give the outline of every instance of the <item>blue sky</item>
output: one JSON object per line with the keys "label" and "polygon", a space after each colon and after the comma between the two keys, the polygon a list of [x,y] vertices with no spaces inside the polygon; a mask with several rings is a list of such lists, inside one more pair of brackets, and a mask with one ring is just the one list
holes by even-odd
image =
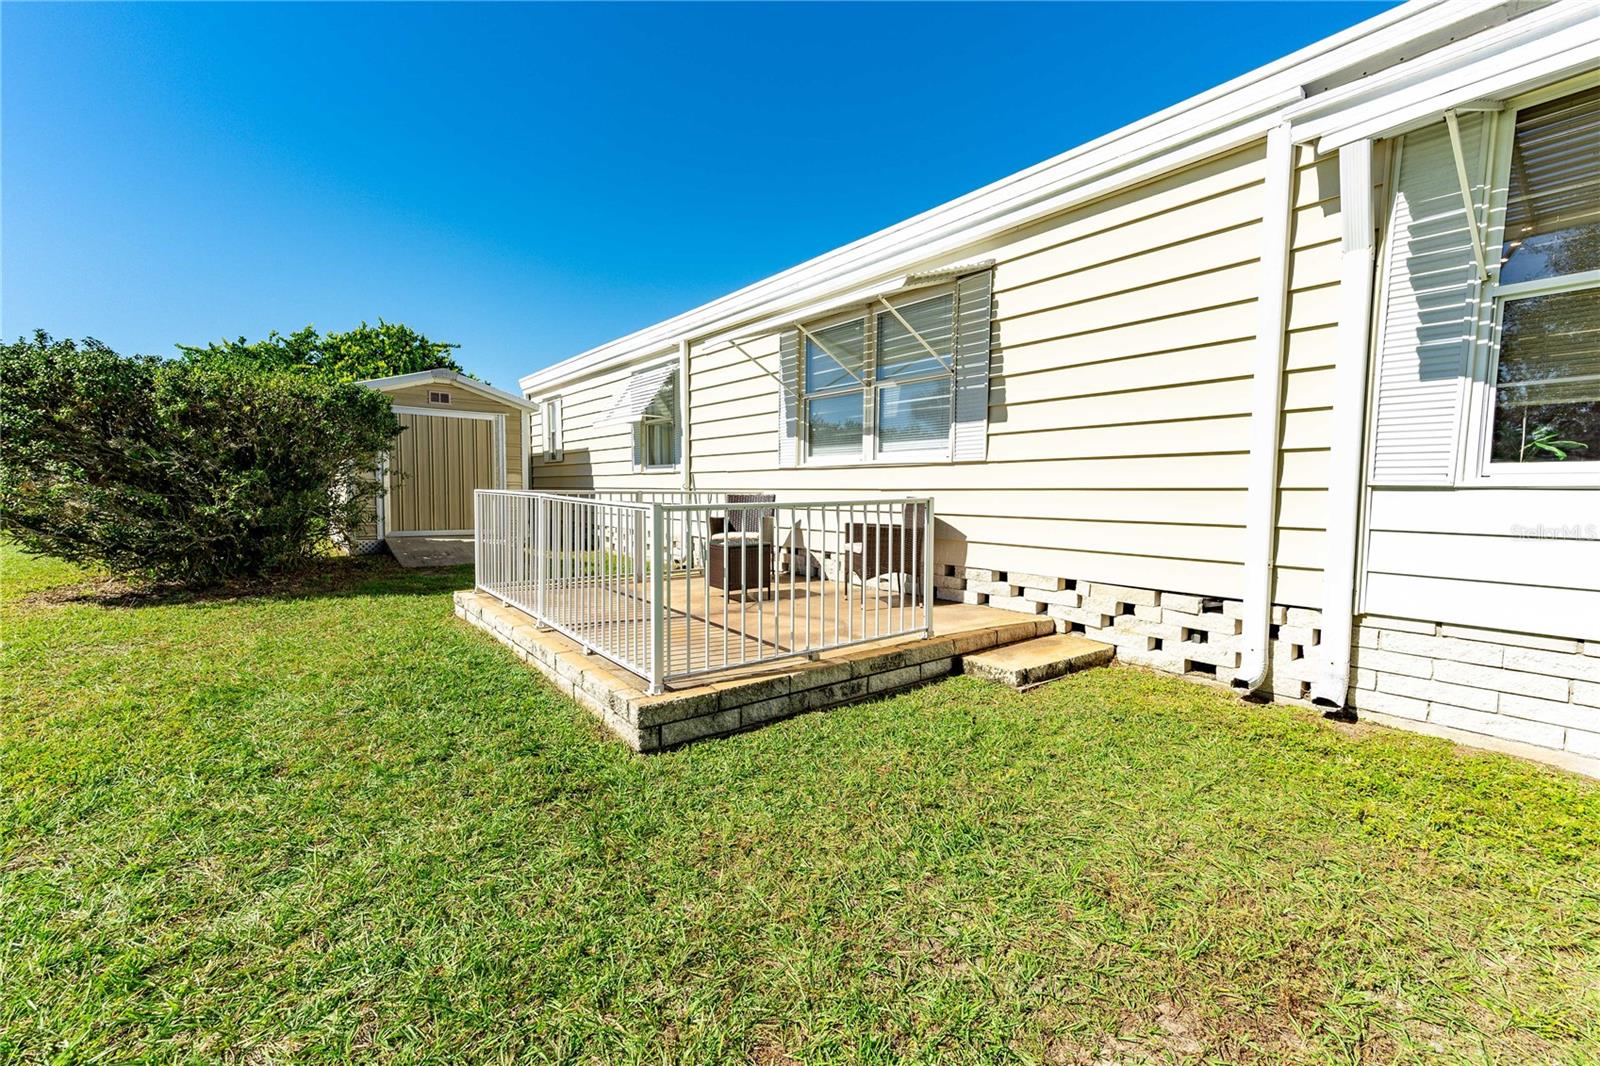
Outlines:
{"label": "blue sky", "polygon": [[335,330],[384,317],[461,344],[460,360],[493,383],[514,388],[518,376],[704,301],[1037,162],[1390,7],[1383,3],[880,5],[51,5],[6,3],[0,10],[0,330],[8,339],[43,327],[58,336],[95,336],[123,352],[171,353],[173,344],[315,326]]}

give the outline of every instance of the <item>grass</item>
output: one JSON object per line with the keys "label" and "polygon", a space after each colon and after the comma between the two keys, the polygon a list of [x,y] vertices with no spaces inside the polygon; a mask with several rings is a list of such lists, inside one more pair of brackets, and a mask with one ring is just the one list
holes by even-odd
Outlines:
{"label": "grass", "polygon": [[380,562],[334,564],[316,580],[266,596],[180,602],[107,599],[71,567],[4,549],[0,741],[0,1061],[757,1062],[1592,1062],[1600,1060],[1600,787],[1558,772],[1383,729],[1336,727],[1298,710],[1251,705],[1177,679],[1114,667],[1022,694],[961,678],[654,757],[636,757],[489,640],[452,619],[448,595],[465,572],[404,573]]}

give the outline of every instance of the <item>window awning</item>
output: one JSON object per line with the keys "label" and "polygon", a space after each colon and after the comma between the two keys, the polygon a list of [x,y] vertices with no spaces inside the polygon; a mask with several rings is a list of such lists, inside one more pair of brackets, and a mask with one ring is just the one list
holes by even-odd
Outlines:
{"label": "window awning", "polygon": [[625,381],[612,401],[611,409],[598,423],[602,425],[635,424],[641,421],[650,407],[664,391],[668,389],[678,368],[676,363],[666,363],[636,371]]}

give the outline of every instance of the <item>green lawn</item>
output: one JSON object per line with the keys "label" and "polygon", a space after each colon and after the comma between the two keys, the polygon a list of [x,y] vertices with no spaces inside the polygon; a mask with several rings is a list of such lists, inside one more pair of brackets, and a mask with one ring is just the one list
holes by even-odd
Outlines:
{"label": "green lawn", "polygon": [[1600,1061],[1600,786],[1561,773],[1411,735],[1330,725],[1300,710],[1253,706],[1187,682],[1119,668],[1093,671],[1023,695],[961,678],[655,757],[635,757],[492,641],[452,619],[449,597],[467,573],[402,573],[381,562],[336,564],[310,585],[259,598],[142,605],[72,594],[79,572],[5,548],[0,746],[0,1060],[733,1062]]}

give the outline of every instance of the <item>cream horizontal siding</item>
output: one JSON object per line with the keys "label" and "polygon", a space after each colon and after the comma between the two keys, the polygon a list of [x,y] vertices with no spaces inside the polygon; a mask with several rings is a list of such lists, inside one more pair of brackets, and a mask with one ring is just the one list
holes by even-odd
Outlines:
{"label": "cream horizontal siding", "polygon": [[[486,412],[505,415],[506,484],[509,489],[522,489],[524,461],[524,431],[525,413],[521,408],[446,385],[437,384],[429,385],[424,384],[395,390],[388,393],[394,405],[432,409],[444,414],[454,411]],[[450,404],[434,404],[429,402],[429,392],[448,391],[451,396]]]}
{"label": "cream horizontal siding", "polygon": [[534,416],[532,438],[536,444],[531,463],[533,488],[548,491],[579,490],[610,485],[669,489],[682,487],[682,475],[676,471],[636,473],[633,466],[633,430],[628,424],[601,424],[614,408],[616,396],[638,366],[659,363],[660,357],[629,366],[604,372],[562,390],[563,451],[561,461],[549,462],[544,455],[544,408],[540,398],[534,399],[538,410]]}
{"label": "cream horizontal siding", "polygon": [[1376,614],[1414,618],[1425,605],[1427,619],[1439,622],[1591,640],[1600,639],[1600,493],[1585,489],[1491,488],[1473,487],[1452,489],[1375,487],[1370,492],[1365,549],[1363,610]]}
{"label": "cream horizontal siding", "polygon": [[[992,357],[988,461],[975,464],[846,465],[778,470],[778,335],[694,345],[691,354],[691,449],[696,486],[708,489],[774,489],[789,495],[932,493],[940,519],[940,560],[1224,596],[1242,595],[1245,504],[1262,217],[1264,150],[1256,145],[951,256],[960,259],[994,258],[996,325]],[[1320,603],[1338,253],[1337,166],[1302,158],[1296,175],[1279,542],[1279,601],[1308,605]]]}
{"label": "cream horizontal siding", "polygon": [[[690,453],[697,488],[774,489],[789,495],[866,495],[889,490],[936,495],[944,561],[1226,596],[1242,595],[1244,517],[1261,246],[1264,150],[1255,145],[951,256],[994,259],[996,324],[992,357],[988,461],[978,464],[848,465],[778,469],[778,334],[694,345],[690,364]],[[1277,600],[1310,606],[1319,603],[1330,429],[1331,357],[1338,263],[1337,168],[1305,157],[1298,168],[1292,237]],[[624,427],[598,427],[627,368],[584,380],[565,390],[565,456],[559,465],[535,457],[536,485],[557,488],[652,483],[631,471],[631,436]]]}

